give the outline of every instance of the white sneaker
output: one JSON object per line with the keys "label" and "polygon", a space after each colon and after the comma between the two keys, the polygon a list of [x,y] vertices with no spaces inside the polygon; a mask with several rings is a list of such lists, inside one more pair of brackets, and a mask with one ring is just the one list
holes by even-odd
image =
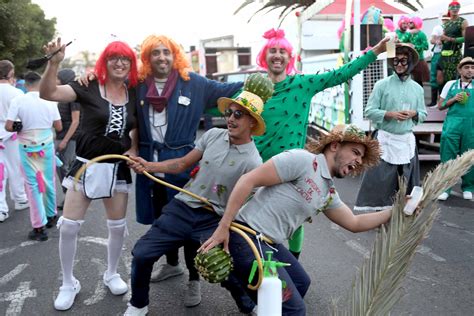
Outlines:
{"label": "white sneaker", "polygon": [[463,194],[463,199],[468,200],[472,200],[473,197],[472,192],[468,191],[464,191]]}
{"label": "white sneaker", "polygon": [[5,220],[9,218],[9,214],[6,212],[2,212],[4,211],[0,212],[0,222],[4,222]]}
{"label": "white sneaker", "polygon": [[124,314],[124,316],[143,316],[147,315],[148,311],[148,306],[146,306],[142,308],[137,308],[128,303],[128,307]]}
{"label": "white sneaker", "polygon": [[182,266],[179,264],[175,266],[174,266],[167,264],[163,264],[160,270],[156,272],[153,272],[151,276],[151,282],[158,282],[177,276],[184,274],[184,270]]}
{"label": "white sneaker", "polygon": [[128,290],[128,285],[123,281],[118,273],[111,275],[113,276],[107,277],[107,272],[105,272],[103,277],[103,281],[105,285],[109,288],[112,294],[116,295],[120,295],[125,294]]}
{"label": "white sneaker", "polygon": [[448,199],[449,195],[447,192],[444,192],[438,196],[438,200],[442,201],[446,201]]}
{"label": "white sneaker", "polygon": [[17,202],[13,203],[15,204],[15,210],[23,210],[29,208],[29,205],[28,201],[24,201],[22,202]]}
{"label": "white sneaker", "polygon": [[81,288],[80,282],[76,279],[74,281],[74,285],[72,286],[61,286],[59,290],[59,293],[57,297],[54,302],[54,306],[56,310],[60,310],[62,311],[67,310],[71,308],[74,302],[75,297],[79,292]]}

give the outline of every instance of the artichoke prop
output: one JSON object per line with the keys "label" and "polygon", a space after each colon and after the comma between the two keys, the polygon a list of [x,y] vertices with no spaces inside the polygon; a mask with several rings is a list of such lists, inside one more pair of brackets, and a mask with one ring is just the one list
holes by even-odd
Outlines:
{"label": "artichoke prop", "polygon": [[227,280],[228,276],[232,270],[233,266],[232,258],[229,253],[225,252],[221,247],[217,246],[210,250],[206,253],[198,253],[194,260],[195,266],[198,271],[203,278],[207,281],[211,283],[219,283],[223,281]]}

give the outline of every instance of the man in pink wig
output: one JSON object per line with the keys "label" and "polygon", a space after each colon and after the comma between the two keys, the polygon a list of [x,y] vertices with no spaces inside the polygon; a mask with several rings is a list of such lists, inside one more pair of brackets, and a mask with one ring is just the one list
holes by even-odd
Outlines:
{"label": "man in pink wig", "polygon": [[411,34],[408,31],[409,24],[410,22],[410,18],[406,16],[401,16],[398,22],[398,28],[396,29],[396,33],[399,41],[403,43],[408,42],[409,42],[409,38]]}
{"label": "man in pink wig", "polygon": [[419,17],[411,17],[409,24],[410,34],[409,41],[414,47],[417,51],[419,56],[419,61],[413,70],[412,75],[414,80],[423,87],[423,82],[429,81],[429,69],[427,64],[424,58],[424,51],[429,48],[428,40],[426,35],[421,29],[423,25],[423,20]]}
{"label": "man in pink wig", "polygon": [[[261,136],[255,137],[255,142],[264,161],[286,150],[297,148],[304,148],[306,139],[307,127],[311,99],[314,95],[323,90],[346,82],[376,60],[376,56],[387,49],[385,44],[387,40],[383,40],[365,54],[338,69],[319,74],[296,74],[295,61],[296,57],[291,44],[285,37],[284,31],[280,29],[271,29],[262,36],[267,40],[257,57],[257,64],[266,70],[274,85],[274,92],[272,98],[266,103],[263,115],[267,128],[266,132]],[[290,243],[290,250],[297,258],[301,252],[303,237],[303,231],[302,227],[296,231]]]}

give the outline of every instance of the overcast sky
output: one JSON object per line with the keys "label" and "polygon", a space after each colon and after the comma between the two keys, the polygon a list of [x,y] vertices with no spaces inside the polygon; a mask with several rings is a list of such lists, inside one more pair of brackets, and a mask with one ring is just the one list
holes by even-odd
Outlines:
{"label": "overcast sky", "polygon": [[[168,35],[180,43],[188,50],[190,45],[198,45],[198,40],[203,39],[234,34],[236,38],[236,44],[243,46],[260,46],[263,42],[261,36],[267,29],[278,26],[278,12],[265,15],[260,13],[247,24],[248,17],[262,4],[251,5],[236,15],[232,14],[244,0],[83,0],[79,1],[67,0],[31,0],[41,6],[47,18],[56,17],[57,21],[56,29],[64,41],[77,40],[68,48],[67,55],[86,50],[100,52],[113,37],[123,40],[133,46],[139,45],[147,35],[154,33]],[[290,37],[295,35],[294,28],[295,24],[294,13],[286,20],[283,25]],[[424,0],[424,4],[437,2],[450,3],[445,0]]]}

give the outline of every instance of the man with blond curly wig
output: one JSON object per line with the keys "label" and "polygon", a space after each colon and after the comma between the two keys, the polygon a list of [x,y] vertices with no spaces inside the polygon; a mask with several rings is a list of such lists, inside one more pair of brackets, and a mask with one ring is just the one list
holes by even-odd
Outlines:
{"label": "man with blond curly wig", "polygon": [[[205,108],[216,106],[218,97],[231,97],[242,87],[242,83],[226,84],[213,81],[192,72],[190,65],[182,48],[171,38],[161,35],[150,35],[143,42],[141,46],[141,61],[140,78],[143,82],[138,86],[137,95],[137,114],[139,130],[139,156],[149,161],[157,162],[170,159],[183,157],[193,149],[200,118]],[[136,198],[137,222],[144,224],[150,224],[161,215],[161,208],[172,200],[177,191],[172,190],[154,182],[142,175],[137,175],[136,184]],[[189,280],[189,287],[185,297],[185,305],[189,307],[198,305],[201,299],[199,281],[199,276],[193,265],[195,249],[188,244],[185,248],[186,265],[190,271]],[[161,270],[152,275],[152,281],[160,281],[184,273],[183,269],[178,263],[178,252],[167,253],[167,263],[163,265]],[[155,175],[169,183],[182,187],[190,178],[190,169],[178,174],[169,174],[155,173]]]}

